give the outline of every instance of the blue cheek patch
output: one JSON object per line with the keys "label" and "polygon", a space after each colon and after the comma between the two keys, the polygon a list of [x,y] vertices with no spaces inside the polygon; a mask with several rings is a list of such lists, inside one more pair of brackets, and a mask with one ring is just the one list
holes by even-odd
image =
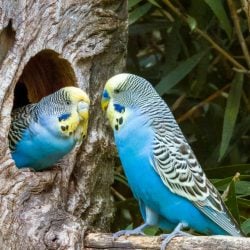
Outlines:
{"label": "blue cheek patch", "polygon": [[107,91],[108,90],[104,90],[103,95],[104,100],[105,99],[109,99],[110,97]]}
{"label": "blue cheek patch", "polygon": [[114,108],[117,112],[122,113],[125,111],[125,107],[119,104],[114,104]]}
{"label": "blue cheek patch", "polygon": [[65,114],[62,114],[62,115],[58,117],[59,122],[63,121],[61,120],[66,120],[72,115],[68,113]]}

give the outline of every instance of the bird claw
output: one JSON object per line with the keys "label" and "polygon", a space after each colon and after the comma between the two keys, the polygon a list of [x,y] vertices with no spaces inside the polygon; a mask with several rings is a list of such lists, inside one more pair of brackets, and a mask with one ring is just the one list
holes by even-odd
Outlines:
{"label": "bird claw", "polygon": [[121,230],[113,234],[112,238],[114,239],[112,240],[115,240],[121,236],[123,236],[127,237],[133,235],[143,235],[144,237],[145,233],[140,229],[134,228],[136,229],[130,230]]}
{"label": "bird claw", "polygon": [[161,246],[160,250],[165,250],[166,248],[166,247],[171,240],[175,237],[184,236],[184,237],[188,236],[192,236],[192,235],[185,232],[181,231],[182,228],[186,227],[186,225],[182,223],[179,223],[173,231],[169,234],[162,234],[160,237],[161,240],[163,240]]}
{"label": "bird claw", "polygon": [[160,240],[162,240],[161,248],[159,249],[164,250],[165,250],[168,244],[173,238],[178,237],[188,237],[192,236],[191,234],[181,231],[173,231],[172,233],[168,234],[164,234],[160,235]]}
{"label": "bird claw", "polygon": [[149,224],[145,223],[136,228],[131,230],[122,230],[117,232],[113,234],[113,238],[114,240],[123,235],[126,237],[127,237],[131,235],[145,235],[143,231],[143,229],[144,229],[149,226],[147,225]]}
{"label": "bird claw", "polygon": [[192,236],[191,234],[181,231],[177,231],[179,232],[175,232],[173,236],[172,235],[172,233],[168,234],[162,234],[158,237],[160,237],[160,240],[164,240],[169,237],[171,236],[172,238],[171,239],[175,237],[187,237]]}

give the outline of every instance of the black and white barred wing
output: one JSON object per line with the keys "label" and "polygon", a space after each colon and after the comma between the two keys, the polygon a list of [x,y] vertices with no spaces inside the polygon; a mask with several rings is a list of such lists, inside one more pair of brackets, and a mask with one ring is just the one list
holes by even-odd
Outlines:
{"label": "black and white barred wing", "polygon": [[163,182],[172,192],[190,200],[196,207],[213,221],[230,234],[236,236],[240,236],[241,234],[236,222],[225,206],[221,198],[219,193],[206,177],[192,150],[182,134],[175,134],[175,137],[169,137],[163,134],[156,134],[154,141],[152,163],[154,168],[160,176]]}
{"label": "black and white barred wing", "polygon": [[29,125],[31,121],[35,119],[33,111],[36,105],[34,104],[30,104],[23,107],[18,108],[13,111],[11,117],[11,124],[9,133],[8,137],[9,141],[9,146],[11,151],[14,151],[17,144],[22,138],[23,134],[25,130]]}

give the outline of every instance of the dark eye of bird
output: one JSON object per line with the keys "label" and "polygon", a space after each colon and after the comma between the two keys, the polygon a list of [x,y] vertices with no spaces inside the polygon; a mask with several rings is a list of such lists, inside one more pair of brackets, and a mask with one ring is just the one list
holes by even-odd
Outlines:
{"label": "dark eye of bird", "polygon": [[70,105],[70,101],[68,99],[66,102],[67,105]]}
{"label": "dark eye of bird", "polygon": [[121,91],[119,89],[115,89],[114,91],[115,93],[119,93]]}

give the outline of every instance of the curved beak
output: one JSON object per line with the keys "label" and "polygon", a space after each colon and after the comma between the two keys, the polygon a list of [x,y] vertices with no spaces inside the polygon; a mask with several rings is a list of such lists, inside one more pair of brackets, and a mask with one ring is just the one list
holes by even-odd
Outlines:
{"label": "curved beak", "polygon": [[109,102],[109,100],[106,100],[102,98],[101,105],[103,111],[105,112],[107,109]]}
{"label": "curved beak", "polygon": [[106,89],[103,91],[103,93],[101,103],[102,110],[105,111],[107,110],[109,104],[110,98],[110,97]]}
{"label": "curved beak", "polygon": [[82,101],[78,103],[77,110],[79,114],[83,121],[84,119],[85,121],[88,120],[89,114],[89,104],[85,102]]}

